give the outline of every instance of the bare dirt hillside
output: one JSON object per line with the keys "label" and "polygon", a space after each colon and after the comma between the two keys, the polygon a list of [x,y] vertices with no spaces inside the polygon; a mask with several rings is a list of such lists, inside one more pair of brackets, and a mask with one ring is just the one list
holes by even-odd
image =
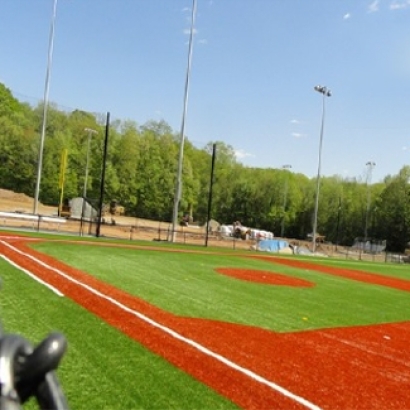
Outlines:
{"label": "bare dirt hillside", "polygon": [[[34,207],[34,198],[33,198],[22,193],[13,192],[13,191],[0,188],[0,211],[5,212],[10,212],[33,213]],[[123,216],[115,216],[116,223],[120,225],[127,225],[131,226],[136,225],[140,227],[145,227],[166,229],[170,222],[161,222],[152,220]],[[49,206],[39,203],[38,206],[38,213],[44,216],[56,216],[58,213],[58,206]],[[203,228],[193,227],[184,228],[185,231],[191,231],[197,233],[203,231]]]}
{"label": "bare dirt hillside", "polygon": [[[32,213],[34,208],[34,199],[22,193],[18,193],[8,190],[0,188],[0,211],[7,212],[17,212]],[[39,213],[46,215],[50,215],[57,214],[57,207],[47,206],[39,203],[38,209]]]}

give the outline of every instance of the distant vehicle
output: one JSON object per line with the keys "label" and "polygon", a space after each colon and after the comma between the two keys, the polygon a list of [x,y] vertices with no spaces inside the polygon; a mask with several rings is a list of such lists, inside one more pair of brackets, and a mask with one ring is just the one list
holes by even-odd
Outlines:
{"label": "distant vehicle", "polygon": [[59,216],[65,218],[69,218],[71,215],[71,208],[70,201],[67,199],[66,198],[63,202],[62,206],[61,204],[61,209],[59,209]]}
{"label": "distant vehicle", "polygon": [[[125,209],[123,206],[119,205],[117,201],[116,200],[112,200],[109,205],[108,209],[108,213],[112,215],[119,216],[124,215],[125,213]],[[106,207],[106,211],[107,213],[107,209]]]}

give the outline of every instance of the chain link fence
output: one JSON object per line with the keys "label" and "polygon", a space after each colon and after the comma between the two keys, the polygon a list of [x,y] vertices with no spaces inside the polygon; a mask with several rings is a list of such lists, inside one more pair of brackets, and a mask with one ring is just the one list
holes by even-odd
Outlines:
{"label": "chain link fence", "polygon": [[[155,222],[142,219],[125,217],[117,217],[110,215],[103,217],[99,225],[97,216],[89,217],[90,212],[84,212],[83,218],[80,211],[77,217],[66,218],[44,215],[36,215],[14,212],[0,212],[0,228],[33,232],[39,232],[87,237],[97,237],[115,239],[134,242],[139,241],[170,242],[181,244],[203,246],[212,246],[232,249],[245,250],[255,249],[257,241],[250,239],[243,239],[221,235],[219,231],[211,230],[207,233],[205,227],[192,225],[187,227],[179,226],[172,233],[172,223],[160,221]],[[318,244],[316,249],[319,254],[330,257],[351,260],[392,263],[410,263],[410,257],[405,254],[385,252],[385,241],[373,241],[369,244],[360,246],[357,241],[351,246],[343,246],[327,242]],[[290,244],[310,250],[313,244],[308,241],[295,240],[285,238]]]}

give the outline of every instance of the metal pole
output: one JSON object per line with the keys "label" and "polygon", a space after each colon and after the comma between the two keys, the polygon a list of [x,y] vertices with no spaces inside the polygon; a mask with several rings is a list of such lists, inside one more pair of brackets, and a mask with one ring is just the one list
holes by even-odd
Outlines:
{"label": "metal pole", "polygon": [[340,220],[341,216],[342,200],[341,196],[339,196],[338,210],[337,215],[336,235],[336,251],[338,250],[339,238]]}
{"label": "metal pole", "polygon": [[60,195],[58,212],[58,216],[62,216],[61,215],[64,193],[65,174],[66,168],[68,151],[67,149],[63,149],[61,154],[60,173],[59,183]]}
{"label": "metal pole", "polygon": [[[288,186],[288,175],[286,175],[284,191],[284,192],[283,213],[281,227],[281,238],[285,237],[284,236],[285,226],[285,218],[287,202]],[[282,167],[284,170],[289,169],[293,167],[290,165],[285,165]]]}
{"label": "metal pole", "polygon": [[176,227],[178,223],[178,213],[182,190],[182,174],[184,150],[185,132],[185,120],[187,112],[188,103],[189,85],[190,75],[192,60],[193,40],[196,10],[196,0],[193,0],[191,20],[191,25],[189,42],[188,61],[186,75],[184,98],[184,105],[180,135],[180,142],[176,182],[176,186],[174,200],[173,215],[172,224],[171,241],[174,242],[176,235]]}
{"label": "metal pole", "polygon": [[44,143],[46,130],[47,116],[50,78],[52,61],[53,52],[54,34],[54,29],[56,16],[57,4],[57,0],[54,0],[53,12],[52,17],[49,37],[48,60],[46,73],[44,94],[43,105],[43,115],[42,126],[39,149],[38,160],[37,174],[35,190],[34,201],[33,214],[38,214],[38,207],[40,188],[42,170]]}
{"label": "metal pole", "polygon": [[105,178],[108,147],[109,132],[110,122],[110,114],[108,111],[106,118],[105,136],[104,145],[103,157],[102,168],[100,188],[100,195],[99,202],[98,217],[96,233],[96,237],[100,237],[101,229],[102,216],[102,212],[104,197]]}
{"label": "metal pole", "polygon": [[319,146],[318,163],[318,168],[316,182],[316,192],[314,213],[313,228],[313,235],[312,239],[313,241],[312,250],[313,254],[316,250],[317,232],[318,212],[319,200],[320,186],[321,170],[322,152],[323,138],[325,115],[325,96],[331,96],[331,92],[326,87],[320,86],[315,86],[314,89],[319,92],[323,95],[322,106],[322,118],[321,125]]}
{"label": "metal pole", "polygon": [[376,165],[375,162],[370,161],[366,163],[367,169],[367,176],[366,180],[367,190],[367,201],[366,210],[365,223],[364,238],[365,246],[367,241],[368,233],[368,224],[369,214],[371,199],[371,192],[370,187],[372,175],[372,171],[375,165]]}
{"label": "metal pole", "polygon": [[213,147],[212,154],[211,171],[210,184],[208,202],[207,220],[206,229],[205,246],[207,247],[208,245],[209,233],[209,224],[211,216],[212,199],[212,195],[214,176],[215,161],[216,155],[216,145],[214,142]]}
{"label": "metal pole", "polygon": [[89,162],[90,146],[92,134],[97,134],[97,131],[89,128],[85,128],[85,129],[88,133],[87,150],[86,155],[86,159],[85,176],[83,189],[82,208],[80,223],[80,235],[84,234],[83,233],[82,226],[83,228],[83,221],[85,209],[85,204],[87,193],[88,171],[89,166]]}

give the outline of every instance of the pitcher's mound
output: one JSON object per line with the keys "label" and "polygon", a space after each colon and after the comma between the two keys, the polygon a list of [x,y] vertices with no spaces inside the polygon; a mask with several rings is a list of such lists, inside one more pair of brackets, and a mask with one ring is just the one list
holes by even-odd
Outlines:
{"label": "pitcher's mound", "polygon": [[259,283],[282,286],[301,287],[313,287],[314,283],[305,280],[267,271],[257,270],[242,269],[230,268],[217,268],[216,270],[218,273],[238,279],[251,282]]}

